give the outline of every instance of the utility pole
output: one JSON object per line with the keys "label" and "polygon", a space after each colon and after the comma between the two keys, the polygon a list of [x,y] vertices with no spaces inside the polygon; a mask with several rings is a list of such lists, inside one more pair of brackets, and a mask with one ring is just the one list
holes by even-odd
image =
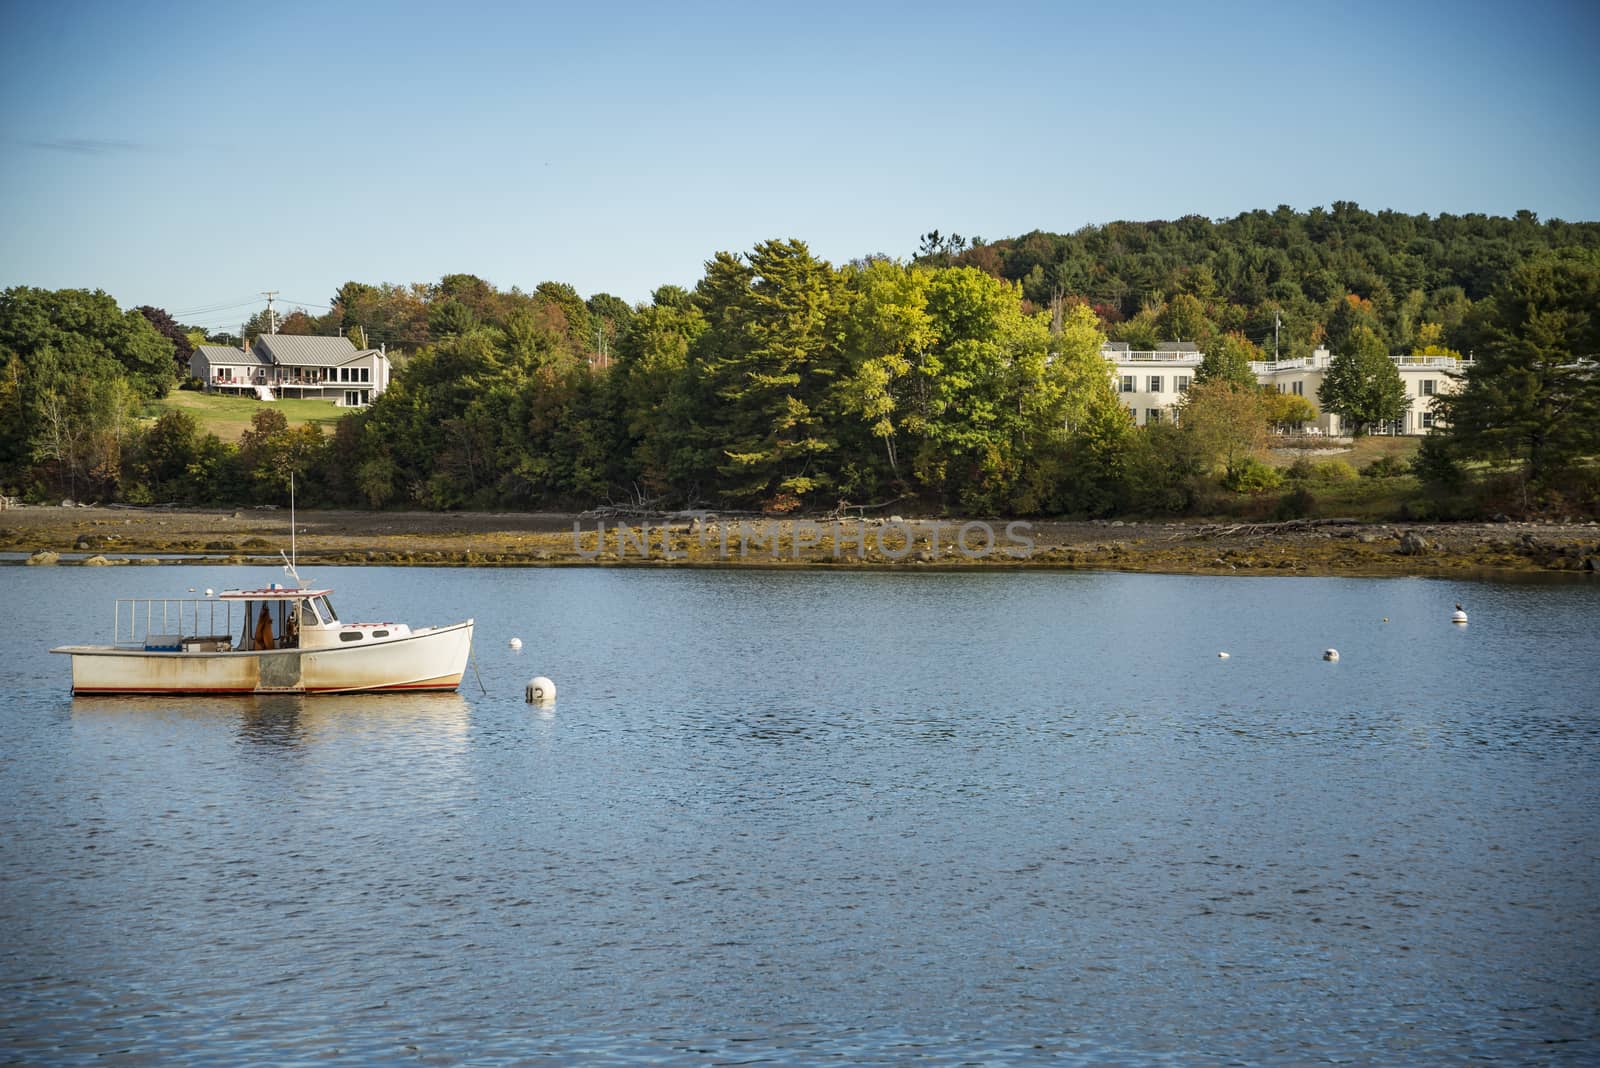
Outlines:
{"label": "utility pole", "polygon": [[1279,358],[1279,331],[1281,324],[1281,314],[1275,310],[1274,339],[1274,362],[1277,362]]}
{"label": "utility pole", "polygon": [[277,323],[275,313],[273,309],[273,301],[276,295],[280,291],[262,291],[262,295],[267,298],[268,334],[277,334]]}

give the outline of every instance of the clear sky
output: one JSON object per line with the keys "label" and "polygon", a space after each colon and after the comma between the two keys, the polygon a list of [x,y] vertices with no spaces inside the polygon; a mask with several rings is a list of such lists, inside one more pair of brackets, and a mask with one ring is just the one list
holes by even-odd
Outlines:
{"label": "clear sky", "polygon": [[416,282],[469,271],[505,288],[555,280],[640,301],[659,283],[692,285],[716,250],[744,251],[765,237],[799,237],[835,263],[874,252],[907,257],[928,229],[994,238],[1096,223],[1355,201],[1370,209],[1600,219],[1600,3],[1239,4],[897,3],[352,4],[133,4],[0,0],[0,285],[103,288],[125,305],[158,304],[190,324],[237,325],[267,288],[318,311],[342,281]]}

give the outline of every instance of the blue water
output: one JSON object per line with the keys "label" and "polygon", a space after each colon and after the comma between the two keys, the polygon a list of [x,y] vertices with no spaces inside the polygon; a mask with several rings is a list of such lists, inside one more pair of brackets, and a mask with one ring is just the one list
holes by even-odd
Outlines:
{"label": "blue water", "polygon": [[[855,574],[755,571],[316,569],[346,618],[441,623],[476,616],[483,694],[470,672],[459,696],[73,700],[67,661],[48,646],[108,637],[114,596],[168,596],[273,577],[225,567],[54,569],[0,567],[0,1011],[0,1060],[42,1064],[1536,1064],[1600,1063],[1600,584],[1056,574]],[[525,705],[522,685],[541,673],[560,687],[553,710]],[[1472,614],[1467,628],[1447,623],[1457,600]]]}

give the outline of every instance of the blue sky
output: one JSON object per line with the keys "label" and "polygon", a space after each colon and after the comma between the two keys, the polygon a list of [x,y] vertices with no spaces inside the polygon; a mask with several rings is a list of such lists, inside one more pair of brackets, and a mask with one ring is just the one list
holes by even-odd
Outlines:
{"label": "blue sky", "polygon": [[0,285],[104,288],[126,306],[152,303],[206,326],[237,324],[265,288],[317,309],[344,280],[414,282],[470,271],[506,288],[557,280],[639,301],[660,283],[693,284],[712,253],[792,235],[836,263],[876,251],[906,257],[929,228],[994,238],[1103,222],[1357,201],[1369,209],[1600,219],[1600,8],[1593,4],[1416,4],[1294,5],[980,3],[636,4],[41,4],[3,0],[0,24]]}

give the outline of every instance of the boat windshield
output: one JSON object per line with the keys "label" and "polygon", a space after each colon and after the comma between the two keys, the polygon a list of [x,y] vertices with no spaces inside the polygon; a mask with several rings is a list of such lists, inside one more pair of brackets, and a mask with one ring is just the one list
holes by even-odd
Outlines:
{"label": "boat windshield", "polygon": [[311,603],[325,622],[338,622],[338,617],[329,599],[324,596],[312,598]]}

